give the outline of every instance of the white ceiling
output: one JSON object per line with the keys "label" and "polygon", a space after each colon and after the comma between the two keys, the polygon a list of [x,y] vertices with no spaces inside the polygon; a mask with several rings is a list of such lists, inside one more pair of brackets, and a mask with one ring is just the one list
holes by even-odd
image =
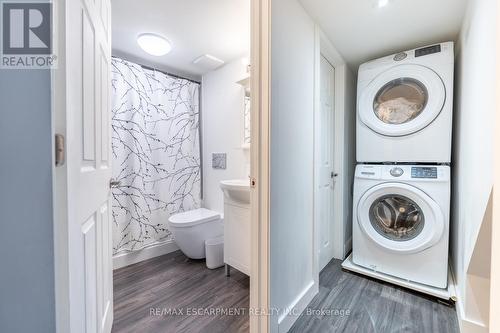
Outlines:
{"label": "white ceiling", "polygon": [[[229,62],[249,54],[250,42],[250,0],[112,0],[112,45],[114,54],[135,61],[142,61],[147,65],[169,70],[177,74],[198,77],[206,72],[206,69],[198,67],[191,63],[194,59],[204,54],[210,54],[224,61]],[[172,51],[165,56],[157,57],[149,55],[139,48],[136,41],[137,35],[147,32],[157,33],[167,38],[173,45]]]}
{"label": "white ceiling", "polygon": [[467,0],[390,0],[387,6],[378,9],[378,0],[299,0],[306,10],[319,25],[352,69],[356,70],[361,63],[383,56],[432,43],[455,40],[460,29],[465,10]]}

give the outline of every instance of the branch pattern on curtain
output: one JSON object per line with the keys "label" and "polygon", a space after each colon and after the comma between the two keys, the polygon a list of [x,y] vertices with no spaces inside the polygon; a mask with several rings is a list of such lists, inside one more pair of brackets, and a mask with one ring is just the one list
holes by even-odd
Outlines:
{"label": "branch pattern on curtain", "polygon": [[171,239],[171,234],[168,229],[168,217],[172,214],[200,207],[200,185],[201,179],[200,166],[199,125],[199,84],[187,80],[169,76],[160,72],[146,69],[136,64],[113,57],[112,66],[112,131],[113,177],[122,183],[112,190],[113,202],[113,246],[114,254],[124,250],[138,250],[154,243]]}

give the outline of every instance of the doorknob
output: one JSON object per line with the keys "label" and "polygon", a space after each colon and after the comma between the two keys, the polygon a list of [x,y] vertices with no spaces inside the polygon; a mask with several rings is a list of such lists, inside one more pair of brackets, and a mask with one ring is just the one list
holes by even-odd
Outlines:
{"label": "doorknob", "polygon": [[338,176],[338,173],[335,173],[332,171],[330,176],[333,180],[333,178]]}
{"label": "doorknob", "polygon": [[111,179],[109,183],[109,187],[112,188],[117,187],[121,185],[121,181],[113,179]]}

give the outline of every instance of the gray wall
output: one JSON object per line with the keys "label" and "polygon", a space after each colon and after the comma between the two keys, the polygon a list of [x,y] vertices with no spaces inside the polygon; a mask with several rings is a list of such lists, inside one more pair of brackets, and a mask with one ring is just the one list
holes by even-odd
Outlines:
{"label": "gray wall", "polygon": [[279,314],[271,317],[271,332],[285,331],[290,322],[282,316],[284,309],[293,307],[295,302],[307,289],[314,281],[312,256],[313,256],[313,172],[314,162],[313,158],[314,62],[314,22],[296,0],[272,0],[272,43],[271,60],[272,64],[271,83],[272,94],[271,99],[271,163],[270,242],[270,306],[281,310]]}
{"label": "gray wall", "polygon": [[0,236],[0,332],[55,332],[54,270],[53,249],[52,197],[51,161],[52,157],[51,130],[50,72],[46,70],[10,70],[0,69],[0,223],[1,227]]}

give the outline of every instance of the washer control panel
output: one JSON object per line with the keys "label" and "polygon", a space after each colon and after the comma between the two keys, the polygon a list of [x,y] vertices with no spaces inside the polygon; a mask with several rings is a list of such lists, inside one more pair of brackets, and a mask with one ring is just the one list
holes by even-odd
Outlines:
{"label": "washer control panel", "polygon": [[425,178],[436,179],[438,175],[437,174],[437,167],[412,167],[411,170],[411,177],[414,178]]}
{"label": "washer control panel", "polygon": [[369,180],[384,180],[398,182],[441,182],[445,182],[450,180],[450,167],[443,165],[425,165],[393,164],[357,164],[355,172],[355,178]]}
{"label": "washer control panel", "polygon": [[398,167],[395,167],[390,170],[390,174],[395,177],[399,177],[403,175],[404,172],[402,168]]}

